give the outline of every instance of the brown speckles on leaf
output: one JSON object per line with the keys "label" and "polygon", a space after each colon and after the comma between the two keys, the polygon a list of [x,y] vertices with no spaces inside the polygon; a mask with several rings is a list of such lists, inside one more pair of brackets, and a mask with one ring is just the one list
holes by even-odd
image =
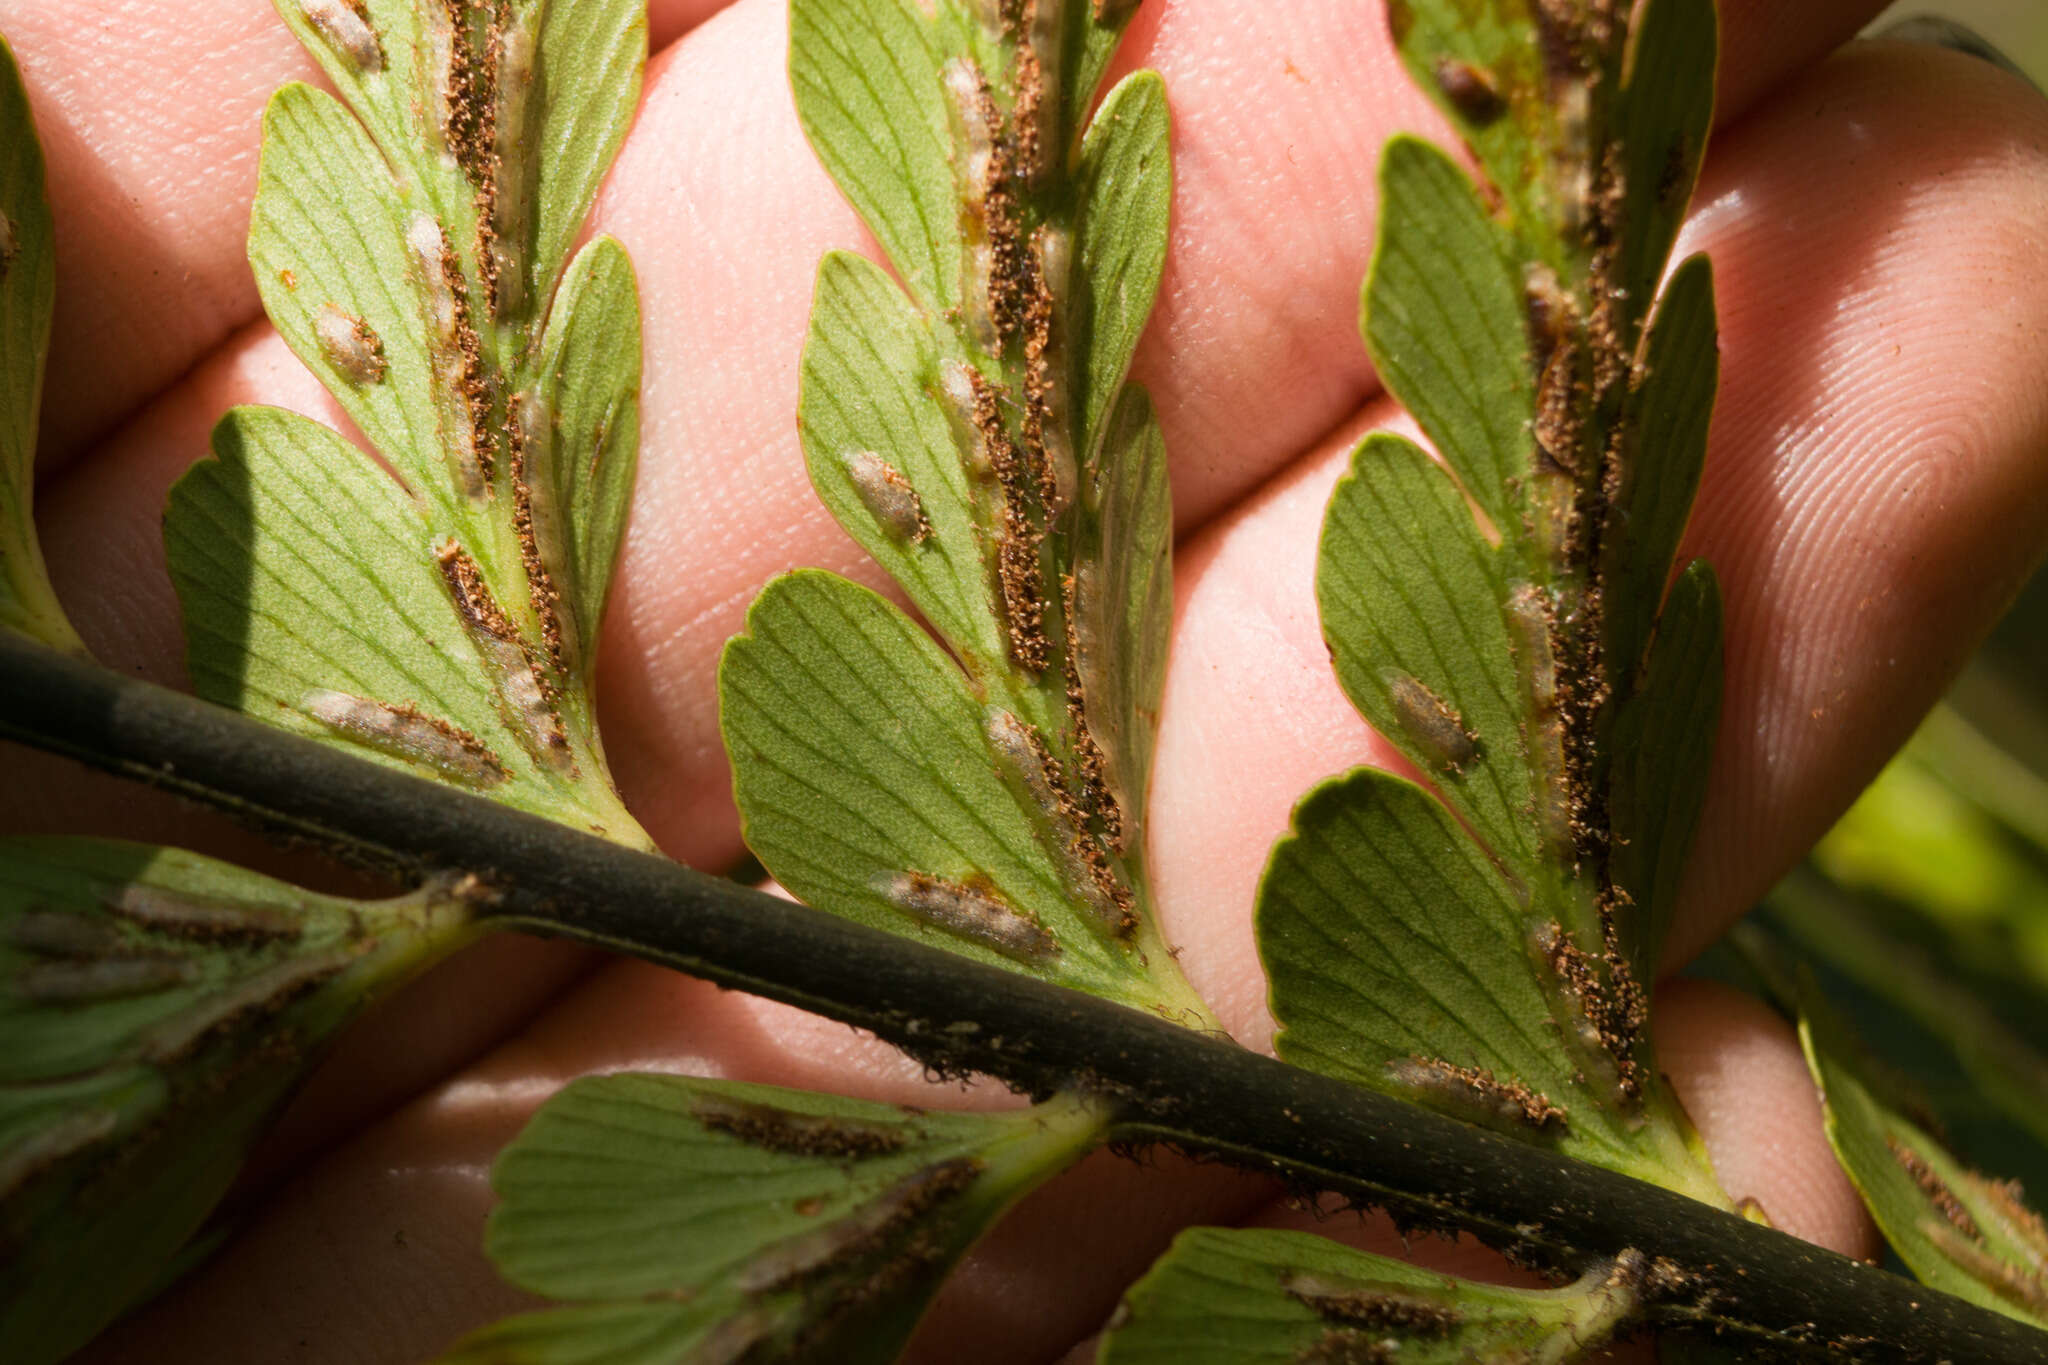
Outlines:
{"label": "brown speckles on leaf", "polygon": [[1439,88],[1446,99],[1462,118],[1479,128],[1490,125],[1505,112],[1506,104],[1491,73],[1467,61],[1446,55],[1438,58],[1434,66],[1434,74]]}
{"label": "brown speckles on leaf", "polygon": [[1025,287],[1028,292],[1024,316],[1025,396],[1024,437],[1038,477],[1040,497],[1049,520],[1057,519],[1072,502],[1078,477],[1068,419],[1065,351],[1059,339],[1061,297],[1069,285],[1072,238],[1066,230],[1047,224],[1035,231]]}
{"label": "brown speckles on leaf", "polygon": [[[487,0],[425,0],[427,7],[440,13],[429,15],[428,24],[438,34],[444,27],[448,35],[444,50],[434,52],[439,67],[428,74],[438,85],[436,104],[444,144],[475,185],[487,179],[492,140],[494,65],[478,58],[486,54],[492,37],[502,25],[503,4],[493,5]],[[480,35],[472,16],[486,18]]]}
{"label": "brown speckles on leaf", "polygon": [[891,1154],[904,1148],[912,1134],[900,1127],[832,1116],[813,1115],[729,1097],[705,1094],[692,1100],[692,1115],[708,1129],[730,1135],[751,1146],[791,1155],[855,1160]]}
{"label": "brown speckles on leaf", "polygon": [[1293,1357],[1294,1365],[1391,1365],[1398,1360],[1398,1344],[1381,1332],[1370,1332],[1348,1327],[1333,1327],[1297,1350]]}
{"label": "brown speckles on leaf", "polygon": [[1054,789],[1056,767],[1041,735],[1012,712],[998,709],[988,718],[986,732],[990,747],[997,759],[999,772],[1024,795],[1046,820],[1056,820],[1061,814],[1060,800]]}
{"label": "brown speckles on leaf", "polygon": [[1588,223],[1595,249],[1591,274],[1594,307],[1587,331],[1593,355],[1593,401],[1603,406],[1611,401],[1628,372],[1633,344],[1623,333],[1620,320],[1629,300],[1621,276],[1621,236],[1627,196],[1626,165],[1619,143],[1608,144],[1593,186]]}
{"label": "brown speckles on leaf", "polygon": [[[529,478],[525,422],[516,420],[506,425],[505,435],[509,451],[510,479],[513,497],[514,529],[529,590],[530,604],[538,624],[547,658],[558,675],[566,676],[570,672],[561,617],[561,593],[547,565],[536,530],[534,487]],[[521,405],[514,399],[515,410]]]}
{"label": "brown speckles on leaf", "polygon": [[983,200],[987,232],[984,264],[991,322],[999,347],[1006,347],[1023,332],[1027,319],[1027,308],[1034,292],[1031,271],[1018,208],[1006,174],[990,190]]}
{"label": "brown speckles on leaf", "polygon": [[1090,828],[1089,813],[1068,783],[1064,766],[1051,752],[1042,734],[1005,710],[990,717],[987,734],[1004,776],[1018,787],[1039,813],[1042,838],[1060,867],[1070,894],[1082,903],[1101,924],[1117,937],[1127,937],[1137,926],[1135,895],[1116,873],[1100,841]]}
{"label": "brown speckles on leaf", "polygon": [[1583,426],[1580,403],[1579,358],[1576,347],[1565,345],[1552,350],[1537,380],[1534,434],[1538,451],[1555,468],[1575,476],[1580,472],[1579,439]]}
{"label": "brown speckles on leaf", "polygon": [[420,286],[445,452],[463,493],[476,501],[490,496],[495,469],[495,453],[491,444],[491,396],[479,339],[471,320],[468,292],[460,264],[438,220],[420,212],[408,224],[407,241]]}
{"label": "brown speckles on leaf", "polygon": [[1453,1306],[1394,1289],[1347,1284],[1307,1272],[1287,1271],[1281,1275],[1281,1289],[1327,1322],[1384,1333],[1394,1332],[1417,1337],[1445,1337],[1463,1322],[1463,1314]]}
{"label": "brown speckles on leaf", "polygon": [[[1537,829],[1545,850],[1553,856],[1564,856],[1570,850],[1570,804],[1567,790],[1563,706],[1555,647],[1556,610],[1545,589],[1523,582],[1511,589],[1506,616],[1510,641],[1524,689],[1525,747],[1534,778]],[[1559,481],[1545,478],[1536,485],[1538,494],[1550,489]]]}
{"label": "brown speckles on leaf", "polygon": [[1050,659],[1050,648],[1045,634],[1042,577],[1039,554],[1042,532],[1029,513],[1033,494],[1023,458],[1004,421],[997,390],[977,370],[969,369],[967,376],[972,394],[972,421],[1002,495],[996,534],[998,563],[997,572],[1010,651],[1013,661],[1033,674],[1043,671]]}
{"label": "brown speckles on leaf", "polygon": [[423,138],[435,150],[452,153],[447,132],[454,116],[450,95],[457,86],[455,67],[460,59],[458,29],[447,4],[439,0],[427,0],[420,8],[420,54],[419,71],[423,86],[413,104],[413,113]]}
{"label": "brown speckles on leaf", "polygon": [[954,57],[943,69],[959,163],[961,231],[967,245],[965,303],[970,334],[984,352],[993,356],[1015,337],[1022,322],[1028,261],[1017,194],[1021,174],[1017,135],[993,96],[985,74],[969,60]]}
{"label": "brown speckles on leaf", "polygon": [[1629,1104],[1641,1100],[1647,1079],[1636,1051],[1647,1020],[1647,997],[1618,944],[1612,914],[1602,911],[1602,926],[1607,939],[1599,958],[1586,953],[1556,921],[1541,928],[1537,943],[1552,977],[1560,984],[1565,1000],[1578,1011],[1582,1042],[1598,1047],[1612,1065],[1618,1097]]}
{"label": "brown speckles on leaf", "polygon": [[1004,344],[1003,314],[1015,310],[1013,282],[1019,234],[1016,205],[1011,189],[1012,155],[1007,143],[1005,119],[991,95],[985,75],[971,61],[955,57],[943,68],[959,162],[961,232],[966,248],[963,263],[963,319],[972,342],[986,354],[995,355]]}
{"label": "brown speckles on leaf", "polygon": [[1033,184],[1042,174],[1046,156],[1044,129],[1045,83],[1037,51],[1028,43],[1019,46],[1016,62],[1017,88],[1015,112],[1016,134],[1015,168],[1020,179]]}
{"label": "brown speckles on leaf", "polygon": [[369,748],[430,767],[443,776],[479,789],[495,785],[509,776],[499,758],[471,732],[441,718],[425,714],[409,703],[386,703],[333,690],[317,689],[301,700],[300,709],[315,720]]}
{"label": "brown speckles on leaf", "polygon": [[998,576],[1003,598],[1005,624],[1013,662],[1033,674],[1044,671],[1049,654],[1043,627],[1043,607],[1037,534],[1021,517],[1006,510],[1005,523],[998,536]]}
{"label": "brown speckles on leaf", "polygon": [[1068,724],[1079,777],[1079,803],[1088,815],[1099,821],[1112,849],[1122,854],[1129,844],[1123,809],[1110,779],[1108,762],[1088,720],[1089,697],[1082,667],[1084,656],[1079,619],[1089,605],[1081,602],[1077,575],[1069,574],[1062,579],[1066,650],[1063,662]]}
{"label": "brown speckles on leaf", "polygon": [[1535,0],[1533,7],[1539,43],[1547,75],[1553,83],[1563,83],[1577,80],[1586,68],[1588,39],[1582,0]]}
{"label": "brown speckles on leaf", "polygon": [[479,188],[480,212],[487,203],[489,232],[480,239],[480,252],[491,256],[488,273],[489,303],[495,316],[502,318],[526,304],[526,285],[520,244],[526,233],[529,201],[530,110],[538,53],[535,12],[510,13],[501,4],[489,36],[488,59],[493,70],[491,124],[492,150],[486,178],[488,193]]}
{"label": "brown speckles on leaf", "polygon": [[[834,1224],[783,1243],[748,1265],[735,1280],[738,1288],[755,1293],[808,1285],[804,1325],[776,1354],[778,1359],[833,1359],[843,1354],[832,1346],[846,1332],[848,1319],[873,1312],[879,1304],[898,1297],[945,1260],[949,1246],[945,1221],[929,1216],[973,1186],[982,1167],[979,1160],[960,1156],[915,1173]],[[737,1365],[762,1334],[749,1331],[714,1357],[693,1353],[677,1365]]]}
{"label": "brown speckles on leaf", "polygon": [[1489,1069],[1456,1065],[1438,1058],[1412,1057],[1389,1063],[1387,1076],[1396,1084],[1430,1098],[1462,1117],[1501,1127],[1519,1127],[1539,1131],[1551,1128],[1562,1130],[1568,1122],[1567,1110],[1551,1102],[1547,1096],[1516,1080],[1499,1078]]}
{"label": "brown speckles on leaf", "polygon": [[515,642],[519,639],[517,629],[492,594],[477,563],[459,543],[449,540],[436,549],[436,560],[459,612],[473,635],[482,635],[506,642]]}
{"label": "brown speckles on leaf", "polygon": [[353,959],[349,952],[339,949],[307,957],[289,959],[241,981],[230,989],[208,997],[190,1009],[166,1019],[150,1029],[141,1040],[141,1055],[154,1062],[167,1063],[186,1057],[211,1040],[234,1031],[254,1029],[344,970]]}
{"label": "brown speckles on leaf", "polygon": [[1042,185],[1048,176],[1064,159],[1059,78],[1063,56],[1063,37],[1070,0],[1025,0],[1020,23],[1022,41],[1018,43],[1015,68],[1016,163],[1019,177],[1026,185]]}
{"label": "brown speckles on leaf", "polygon": [[501,109],[499,81],[512,14],[510,0],[426,0],[423,21],[427,39],[430,131],[462,171],[471,186],[475,205],[475,260],[486,308],[495,314],[503,313],[499,289],[507,257],[500,247],[498,207],[501,152],[498,125]]}
{"label": "brown speckles on leaf", "polygon": [[978,479],[993,476],[993,464],[986,446],[979,414],[979,377],[973,366],[961,361],[948,361],[941,366],[936,395],[945,411],[962,456],[963,465],[969,474]]}
{"label": "brown speckles on leaf", "polygon": [[493,595],[477,563],[452,539],[436,549],[436,559],[455,605],[493,677],[510,726],[522,738],[537,761],[561,773],[574,774],[576,766],[561,718],[556,690],[528,644]]}
{"label": "brown speckles on leaf", "polygon": [[2001,1298],[2033,1316],[2048,1316],[2048,1273],[2038,1262],[2032,1267],[2020,1264],[1994,1250],[1980,1238],[1972,1238],[1949,1222],[1928,1218],[1921,1221],[1918,1229],[1939,1251]]}
{"label": "brown speckles on leaf", "polygon": [[835,1222],[780,1243],[755,1258],[738,1273],[734,1285],[745,1293],[762,1293],[782,1289],[826,1271],[848,1269],[888,1253],[890,1243],[897,1241],[928,1213],[964,1192],[977,1180],[982,1164],[973,1158],[954,1158],[913,1173]]}
{"label": "brown speckles on leaf", "polygon": [[1034,731],[1030,733],[1049,778],[1058,814],[1054,834],[1063,843],[1059,851],[1071,890],[1117,938],[1128,938],[1138,927],[1135,897],[1111,864],[1102,842],[1090,828],[1088,807],[1067,782],[1063,765],[1046,750],[1043,739]]}
{"label": "brown speckles on leaf", "polygon": [[1896,1162],[1912,1179],[1921,1192],[1950,1225],[1973,1242],[1981,1242],[1984,1234],[1970,1213],[1942,1178],[1919,1152],[1896,1136],[1888,1134],[1886,1138],[1887,1148]]}
{"label": "brown speckles on leaf", "polygon": [[1075,830],[1072,839],[1073,854],[1085,867],[1092,884],[1087,890],[1086,901],[1116,938],[1128,940],[1139,928],[1135,895],[1113,869],[1101,844],[1092,833],[1083,828]]}

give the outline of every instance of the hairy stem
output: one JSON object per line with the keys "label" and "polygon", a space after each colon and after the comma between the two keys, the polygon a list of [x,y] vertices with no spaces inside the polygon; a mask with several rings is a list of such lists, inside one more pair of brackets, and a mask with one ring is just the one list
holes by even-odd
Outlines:
{"label": "hairy stem", "polygon": [[1650,1320],[1736,1333],[1752,1358],[1978,1363],[2038,1361],[2047,1337],[2019,1323],[1670,1192],[1530,1147],[1194,1033],[1156,1018],[840,920],[377,765],[0,632],[0,735],[202,800],[285,836],[313,840],[355,861],[406,875],[474,873],[490,892],[483,912],[504,924],[619,950],[867,1029],[945,1073],[988,1073],[1029,1094],[1083,1088],[1120,1107],[1119,1141],[1165,1141],[1385,1208],[1416,1225],[1466,1231],[1527,1261],[1570,1273],[1634,1247],[1673,1264]]}

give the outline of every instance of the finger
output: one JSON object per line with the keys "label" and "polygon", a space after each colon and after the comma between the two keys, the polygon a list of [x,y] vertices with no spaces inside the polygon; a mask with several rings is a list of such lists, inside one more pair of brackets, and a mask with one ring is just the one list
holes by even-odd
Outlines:
{"label": "finger", "polygon": [[[2048,339],[2034,323],[2048,303],[2048,262],[2038,228],[2048,187],[2048,120],[2041,100],[1973,61],[1927,50],[1873,46],[1839,58],[1785,92],[1722,143],[1688,247],[1714,253],[1724,316],[1722,392],[1690,550],[1716,564],[1728,599],[1726,702],[1705,808],[1667,961],[1680,962],[1744,910],[1823,830],[1928,705],[2039,554],[2048,512],[2038,453],[2048,441]],[[1324,501],[1347,460],[1348,432],[1192,542],[1178,564],[1185,590],[1163,712],[1152,827],[1160,906],[1190,975],[1239,1038],[1256,1043],[1268,1030],[1248,915],[1265,849],[1285,830],[1292,799],[1315,780],[1390,756],[1333,685],[1313,604],[1313,554]],[[1385,425],[1393,410],[1381,405],[1362,426]]]}
{"label": "finger", "polygon": [[1754,1201],[1774,1227],[1849,1256],[1871,1260],[1881,1248],[1876,1228],[1827,1141],[1820,1101],[1794,1028],[1781,1016],[1751,996],[1714,983],[1674,979],[1659,991],[1657,1026],[1659,1059],[1705,1144],[1721,1185],[1737,1202]]}
{"label": "finger", "polygon": [[[1688,538],[1688,552],[1710,555],[1728,588],[1727,703],[1707,806],[1669,951],[1683,961],[1754,900],[1822,833],[1916,724],[2040,558],[2048,501],[2039,455],[2048,444],[2048,342],[2039,325],[2048,282],[2048,100],[1979,60],[1936,49],[1880,42],[1859,47],[1784,92],[1732,135],[1684,246],[1714,243],[1723,291],[1723,390],[1735,398],[1716,414],[1712,462]],[[1821,175],[1837,187],[1824,197],[1809,192]]]}
{"label": "finger", "polygon": [[[61,464],[101,437],[261,313],[243,247],[256,177],[262,111],[273,91],[289,80],[319,80],[318,72],[267,0],[195,0],[167,5],[142,0],[0,0],[0,26],[22,67],[46,153],[57,240],[58,300],[43,412],[42,457],[46,469]],[[659,48],[722,7],[729,0],[650,0],[650,41]]]}

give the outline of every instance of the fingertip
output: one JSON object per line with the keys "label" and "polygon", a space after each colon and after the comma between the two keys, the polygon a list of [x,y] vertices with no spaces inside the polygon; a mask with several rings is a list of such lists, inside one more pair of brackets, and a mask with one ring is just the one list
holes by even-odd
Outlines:
{"label": "fingertip", "polygon": [[1828,1143],[1820,1100],[1792,1025],[1757,999],[1717,983],[1677,980],[1660,987],[1656,1038],[1662,1065],[1705,1144],[1723,1188],[1738,1201],[1754,1200],[1776,1228],[1852,1257],[1872,1260],[1882,1248],[1874,1224]]}
{"label": "fingertip", "polygon": [[1887,0],[1803,0],[1796,5],[1777,0],[1720,0],[1721,54],[1717,97],[1723,118],[1736,115],[1790,73],[1803,69],[1850,39],[1886,7]]}
{"label": "fingertip", "polygon": [[647,8],[648,42],[650,52],[658,53],[732,4],[735,0],[649,0]]}
{"label": "fingertip", "polygon": [[1706,804],[1668,958],[1682,962],[1749,905],[1826,829],[1931,706],[2040,557],[2048,506],[2039,453],[2048,441],[2048,253],[2039,226],[2048,208],[2048,102],[1980,61],[1919,45],[1860,43],[1772,96],[1726,138],[1711,158],[1685,244],[1715,253],[1724,369],[1709,458],[1685,551],[1712,560],[1727,591],[1726,710]]}

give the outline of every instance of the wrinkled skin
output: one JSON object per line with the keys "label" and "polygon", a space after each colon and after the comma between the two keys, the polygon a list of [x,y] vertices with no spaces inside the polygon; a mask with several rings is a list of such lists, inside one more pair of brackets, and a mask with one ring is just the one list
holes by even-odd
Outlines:
{"label": "wrinkled skin", "polygon": [[[1698,951],[1798,857],[1913,726],[2038,557],[2047,520],[2048,103],[1982,63],[1926,48],[1870,44],[1827,56],[1881,6],[1873,0],[1724,0],[1723,125],[1682,250],[1712,250],[1720,280],[1725,386],[1688,551],[1713,559],[1729,594],[1727,710],[1669,966]],[[1257,872],[1295,797],[1315,779],[1392,754],[1357,718],[1328,672],[1311,594],[1312,547],[1325,498],[1357,434],[1401,417],[1379,391],[1355,332],[1356,296],[1373,233],[1375,149],[1394,130],[1444,131],[1391,58],[1377,5],[1348,0],[1146,0],[1122,59],[1164,71],[1175,103],[1178,182],[1171,264],[1137,370],[1162,412],[1183,542],[1151,835],[1165,925],[1193,982],[1248,1044],[1270,1037],[1248,918]],[[880,579],[809,493],[794,428],[798,355],[816,259],[829,248],[874,249],[803,143],[785,87],[781,0],[657,0],[646,102],[596,212],[637,258],[648,316],[645,447],[600,673],[603,726],[627,799],[670,853],[710,868],[741,850],[716,728],[714,659],[759,584],[795,564]],[[208,1267],[86,1353],[95,1362],[415,1360],[520,1300],[497,1283],[478,1246],[490,1157],[555,1085],[593,1069],[652,1068],[844,1090],[935,1105],[1002,1102],[995,1090],[933,1087],[891,1050],[839,1027],[642,966],[512,938],[485,945],[391,1000],[344,1042],[260,1156],[241,1233]],[[158,534],[163,495],[230,404],[273,402],[333,420],[336,410],[261,318],[241,251],[263,97],[311,68],[263,0],[0,0],[0,26],[17,44],[47,140],[60,233],[60,309],[45,428],[42,516],[58,588],[90,645],[112,666],[181,685],[181,641]],[[1217,1169],[1096,1159],[1033,1198],[954,1282],[915,1348],[918,1361],[1078,1362],[1123,1285],[1190,1221],[1311,1225],[1262,1182]],[[1856,1255],[1875,1250],[1872,1230],[1825,1148],[1816,1101],[1786,1025],[1760,1006],[1699,986],[1660,995],[1662,1054],[1732,1193],[1757,1199],[1781,1227]],[[106,831],[250,855],[255,845],[193,810],[12,751],[0,815],[9,827]],[[1345,1217],[1318,1227],[1382,1247],[1386,1229]]]}

